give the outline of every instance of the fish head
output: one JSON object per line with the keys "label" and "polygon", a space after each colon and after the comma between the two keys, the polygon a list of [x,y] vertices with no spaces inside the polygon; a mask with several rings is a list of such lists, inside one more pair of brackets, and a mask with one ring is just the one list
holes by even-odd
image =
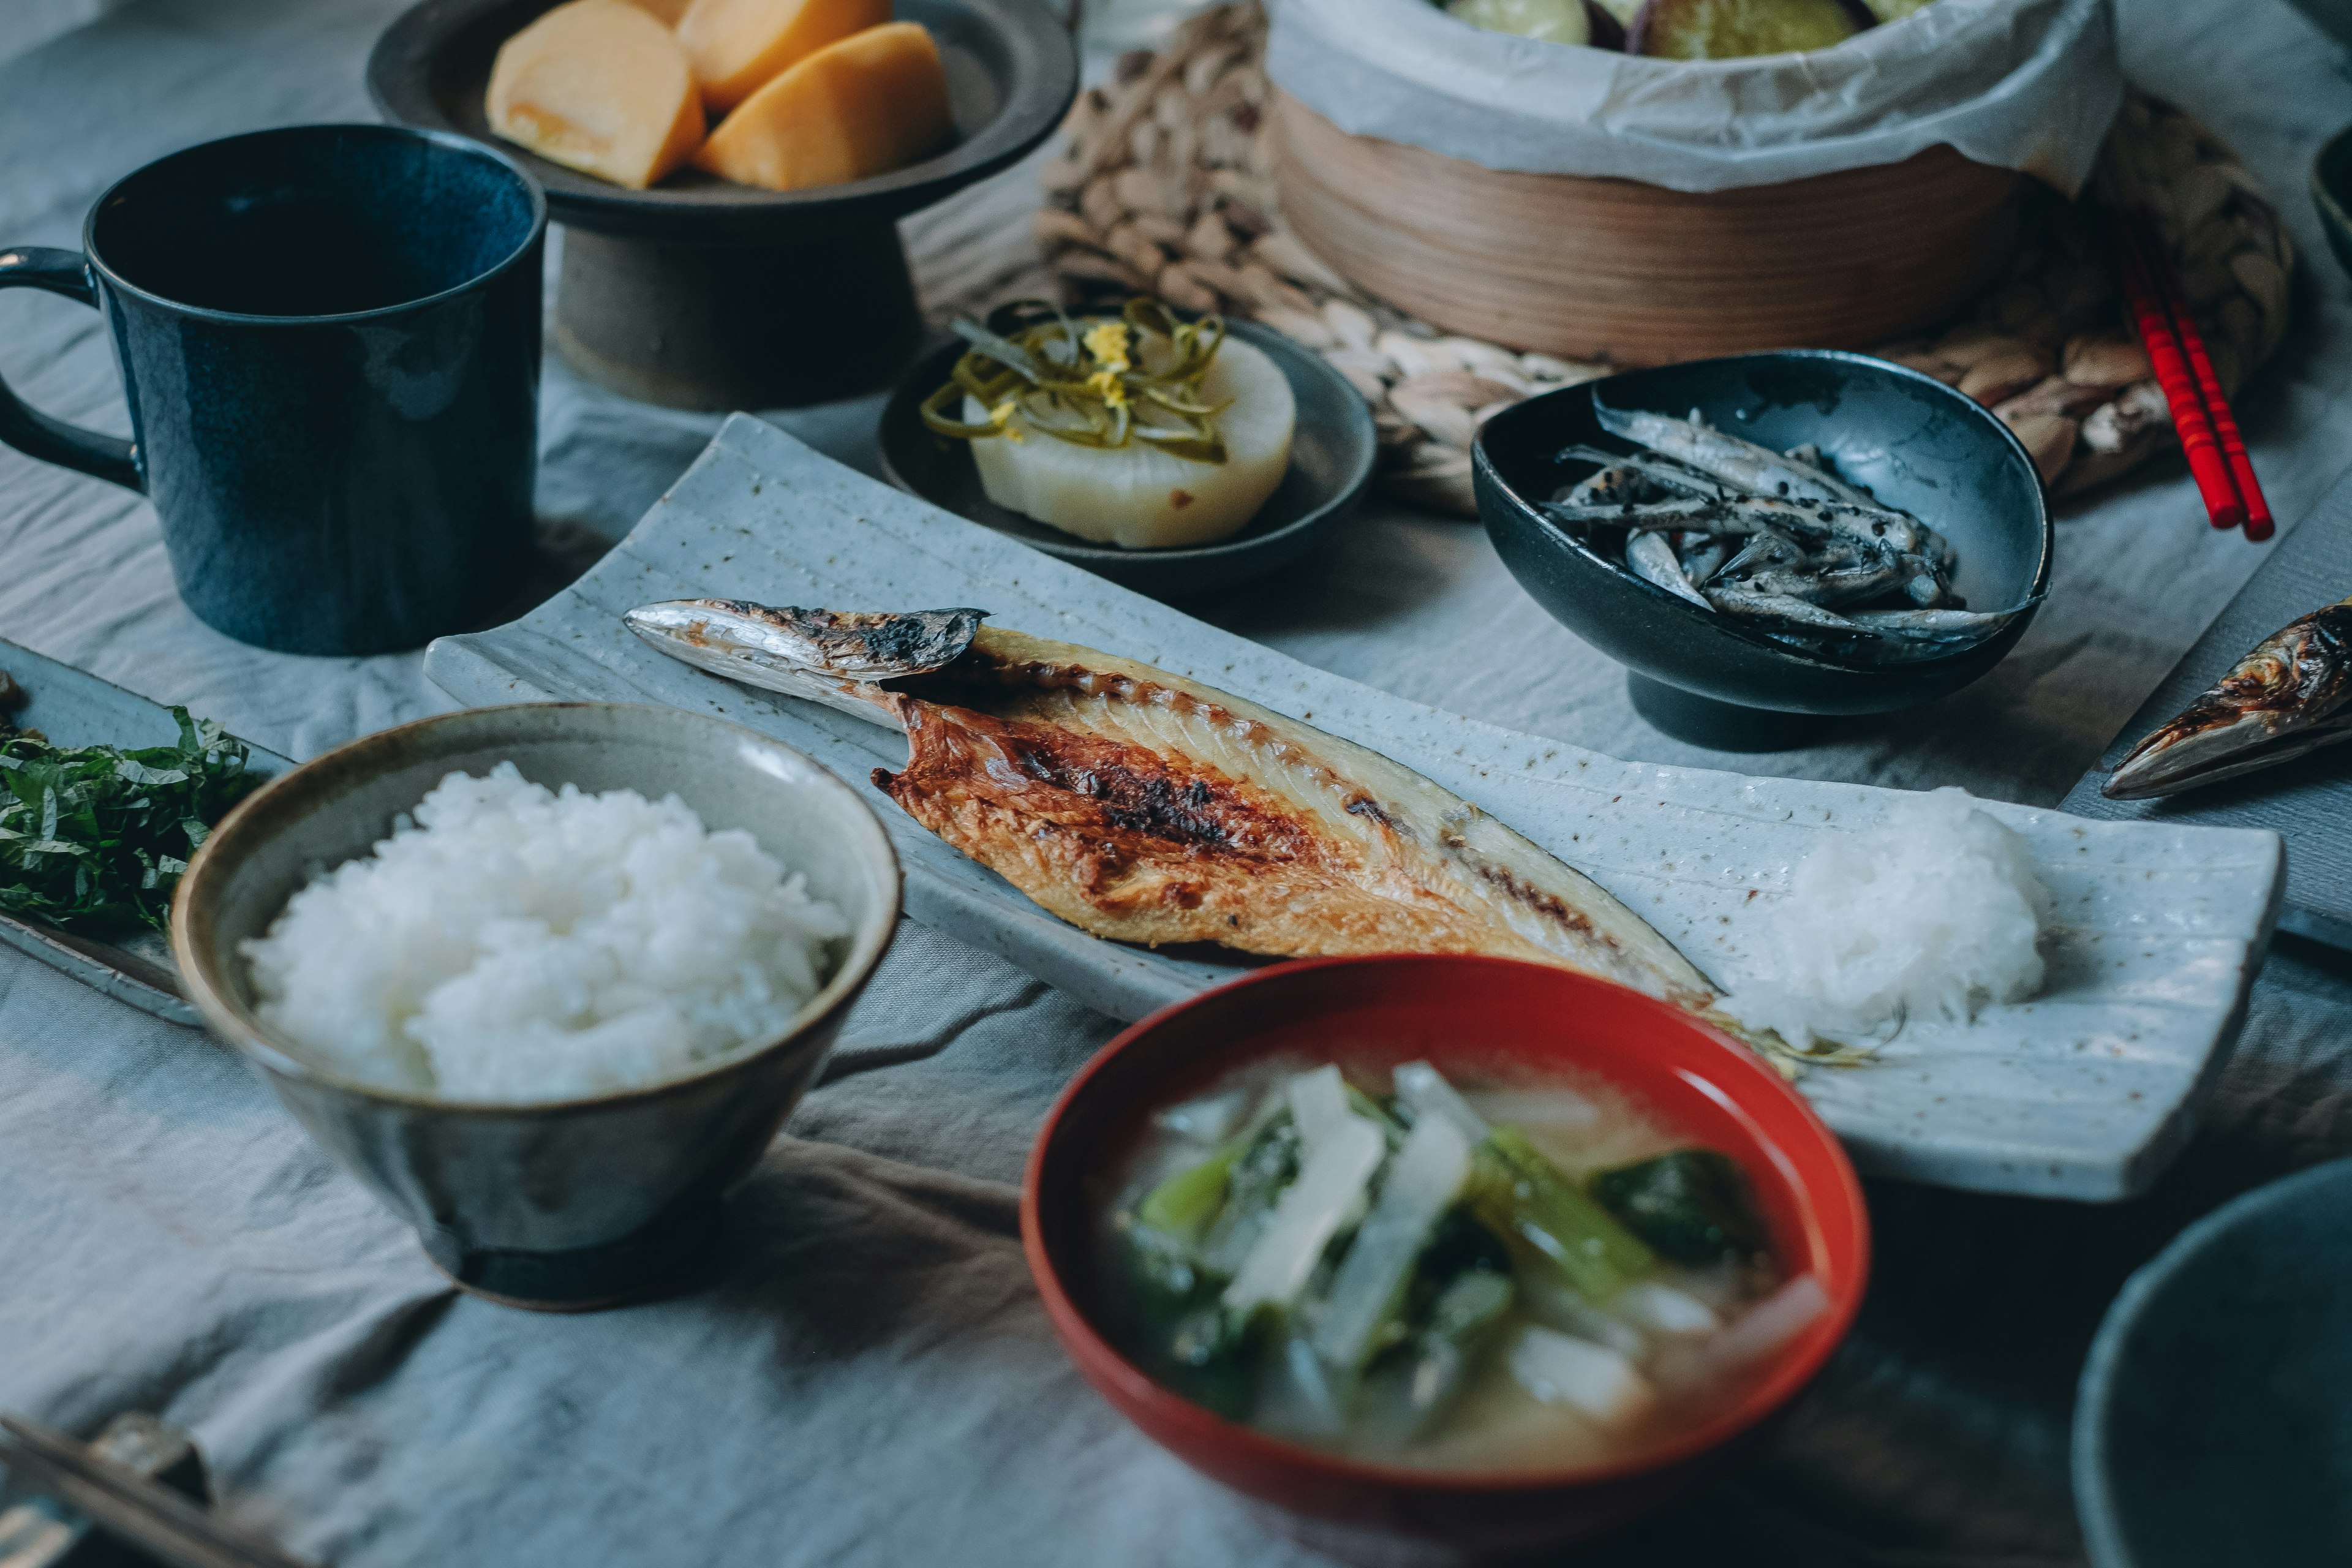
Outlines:
{"label": "fish head", "polygon": [[935,671],[961,658],[969,648],[987,611],[962,608],[897,613],[842,611],[766,605],[741,600],[706,598],[663,602],[628,611],[623,618],[631,630],[666,652],[686,658],[691,650],[858,680],[879,680]]}
{"label": "fish head", "polygon": [[897,723],[902,720],[877,682],[939,670],[969,652],[986,611],[964,608],[898,613],[848,612],[761,605],[746,601],[706,598],[662,602],[627,611],[622,619],[631,631],[661,652],[707,672],[758,688],[809,700],[877,721]]}
{"label": "fish head", "polygon": [[2352,600],[2305,616],[2266,639],[2177,716],[2141,740],[2102,785],[2102,795],[2114,799],[2156,798],[2267,768],[2338,741],[2352,739]]}

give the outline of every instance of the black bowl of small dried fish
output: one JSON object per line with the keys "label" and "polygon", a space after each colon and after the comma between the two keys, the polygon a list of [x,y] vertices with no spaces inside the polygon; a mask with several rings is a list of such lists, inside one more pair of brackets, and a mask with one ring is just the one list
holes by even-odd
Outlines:
{"label": "black bowl of small dried fish", "polygon": [[2047,586],[2053,535],[2040,479],[2026,449],[1990,412],[1930,377],[1885,361],[1838,351],[1787,351],[1702,361],[1629,373],[1531,399],[1488,420],[1475,443],[1474,478],[1481,516],[1506,565],[1553,616],[1627,667],[1635,708],[1669,734],[1727,749],[1761,749],[1801,742],[1810,726],[1777,715],[1861,715],[1904,709],[1955,691],[1991,668],[2021,637]]}

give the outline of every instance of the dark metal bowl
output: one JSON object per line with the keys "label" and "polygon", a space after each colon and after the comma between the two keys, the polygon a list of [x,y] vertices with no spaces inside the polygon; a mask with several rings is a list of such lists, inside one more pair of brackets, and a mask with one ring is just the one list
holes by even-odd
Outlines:
{"label": "dark metal bowl", "polygon": [[559,0],[425,0],[399,16],[378,40],[367,65],[368,88],[381,113],[395,122],[457,132],[494,145],[524,166],[545,188],[552,219],[567,227],[553,334],[555,345],[581,373],[627,395],[675,406],[714,409],[795,405],[856,395],[887,384],[919,347],[922,332],[896,221],[1023,158],[1058,125],[1077,89],[1077,58],[1064,25],[1034,0],[895,0],[894,18],[924,25],[940,46],[958,142],[937,156],[871,179],[782,194],[734,184],[688,168],[646,191],[631,191],[561,166],[498,139],[488,127],[484,100],[498,47]]}
{"label": "dark metal bowl", "polygon": [[[320,1144],[418,1233],[429,1258],[464,1289],[516,1306],[581,1310],[674,1286],[713,1235],[723,1193],[751,1170],[809,1083],[895,931],[900,892],[898,862],[878,820],[849,787],[798,751],[721,720],[673,709],[602,703],[506,705],[440,715],[369,735],[292,770],[247,798],[214,830],[180,883],[172,915],[173,949],[190,994],[214,1030],[238,1047]],[[778,1038],[755,1041],[683,1077],[586,1098],[523,1104],[457,1102],[349,1079],[260,1020],[240,942],[260,935],[316,871],[362,856],[451,770],[480,773],[507,760],[541,784],[679,795],[712,830],[743,829],[847,915],[853,931],[829,981]]]}
{"label": "dark metal bowl", "polygon": [[886,405],[877,437],[882,470],[892,485],[1135,591],[1165,599],[1213,591],[1269,573],[1300,557],[1354,511],[1370,479],[1377,447],[1372,418],[1360,395],[1324,361],[1276,331],[1234,321],[1229,333],[1267,353],[1288,379],[1297,408],[1290,465],[1280,487],[1243,530],[1223,542],[1196,546],[1136,550],[1090,542],[997,506],[986,497],[968,443],[937,436],[923,425],[919,407],[924,398],[945,383],[965,345],[958,340],[924,357],[899,384]]}
{"label": "dark metal bowl", "polygon": [[1631,696],[1644,718],[1671,735],[1722,749],[1754,750],[1802,742],[1817,726],[1788,716],[1873,714],[1908,708],[1958,690],[1995,665],[2025,631],[2031,609],[1988,639],[1940,656],[1898,664],[1874,664],[1803,652],[1775,641],[1748,624],[1691,604],[1605,561],[1538,509],[1562,485],[1591,471],[1591,465],[1556,457],[1571,443],[1629,449],[1600,428],[1592,410],[1595,393],[1611,406],[1681,414],[1694,408],[1717,427],[1779,450],[1815,441],[1844,476],[1941,530],[1959,552],[1955,585],[1972,606],[2001,608],[2041,595],[2048,584],[2054,536],[2042,484],[2027,450],[1991,412],[1932,378],[1885,361],[1843,351],[1777,351],[1635,371],[1533,398],[1488,419],[1474,445],[1474,481],[1480,515],[1506,566],[1549,614],[1628,668]]}

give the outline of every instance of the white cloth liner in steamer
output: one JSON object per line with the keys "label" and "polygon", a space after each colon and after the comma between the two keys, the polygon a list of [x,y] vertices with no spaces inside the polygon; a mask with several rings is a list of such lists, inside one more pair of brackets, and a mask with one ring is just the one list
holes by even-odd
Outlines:
{"label": "white cloth liner in steamer", "polygon": [[1625,177],[1692,193],[1737,188],[1899,162],[1942,143],[1978,163],[2022,170],[2072,197],[2086,181],[2122,94],[2112,0],[1942,0],[1827,49],[1738,60],[1683,63],[1550,44],[1472,28],[1423,0],[1279,0],[1273,5],[1266,68],[1274,84],[1345,131],[1408,144],[1503,171]]}

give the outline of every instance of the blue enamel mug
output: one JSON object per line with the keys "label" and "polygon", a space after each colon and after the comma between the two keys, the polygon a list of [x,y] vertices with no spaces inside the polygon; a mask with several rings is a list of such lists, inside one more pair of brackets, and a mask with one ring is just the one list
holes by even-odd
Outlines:
{"label": "blue enamel mug", "polygon": [[206,624],[246,643],[294,654],[361,655],[410,648],[475,624],[515,589],[528,566],[531,535],[546,200],[532,178],[499,153],[456,136],[383,125],[319,125],[271,130],[208,142],[165,156],[119,181],[101,196],[85,224],[82,253],[29,247],[0,251],[0,287],[36,287],[90,304],[106,317],[130,405],[130,442],[66,425],[29,408],[0,384],[0,442],[144,493],[155,507],[180,595]]}

